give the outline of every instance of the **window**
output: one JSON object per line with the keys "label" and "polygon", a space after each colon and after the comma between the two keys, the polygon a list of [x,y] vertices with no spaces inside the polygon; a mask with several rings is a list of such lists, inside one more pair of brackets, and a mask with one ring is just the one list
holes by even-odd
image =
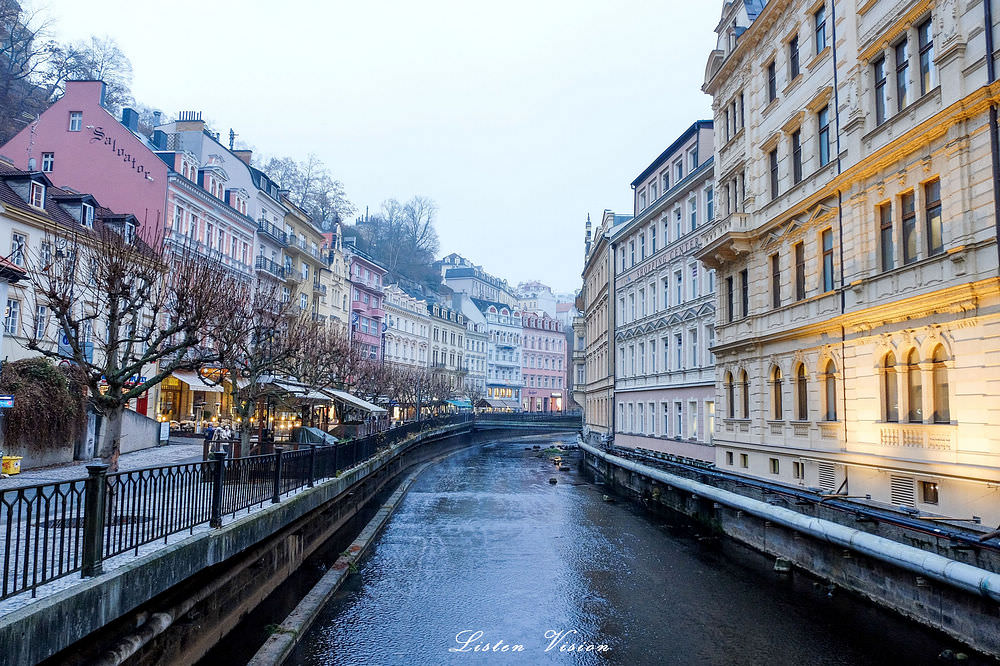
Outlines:
{"label": "window", "polygon": [[734,307],[734,285],[733,283],[734,279],[732,276],[728,276],[725,281],[726,285],[726,316],[728,322],[732,322],[735,318]]}
{"label": "window", "polygon": [[689,342],[691,366],[693,368],[699,367],[698,360],[698,333],[697,329],[691,329],[689,332]]}
{"label": "window", "polygon": [[798,76],[800,72],[799,57],[799,39],[796,34],[788,43],[789,67],[789,79],[791,80]]}
{"label": "window", "polygon": [[804,478],[804,464],[800,462],[796,461],[792,463],[792,474],[794,479],[800,480]]}
{"label": "window", "polygon": [[688,435],[691,440],[696,440],[698,436],[698,415],[697,402],[691,401],[688,406],[688,416],[689,422]]}
{"label": "window", "polygon": [[26,238],[24,235],[17,233],[12,233],[11,242],[11,249],[10,260],[16,265],[23,268],[25,261]]}
{"label": "window", "polygon": [[748,454],[742,453],[740,455],[740,466],[743,468],[749,468],[749,459]]}
{"label": "window", "polygon": [[651,254],[655,254],[657,247],[656,226],[655,224],[650,227],[651,239]]}
{"label": "window", "polygon": [[776,366],[771,370],[772,400],[772,420],[781,420],[783,417],[782,392],[783,392],[782,375],[781,370]]}
{"label": "window", "polygon": [[830,138],[829,115],[829,106],[821,108],[817,116],[819,130],[818,133],[818,145],[819,163],[821,167],[827,165],[830,160]]}
{"label": "window", "polygon": [[833,251],[832,230],[828,229],[823,231],[821,235],[823,266],[823,288],[824,292],[832,291],[834,287],[834,274]]}
{"label": "window", "polygon": [[645,235],[644,233],[639,237],[640,243],[640,261],[644,260],[646,255],[645,252]]}
{"label": "window", "polygon": [[669,180],[670,182],[669,171],[665,171],[661,173],[662,189],[665,194],[670,187]]}
{"label": "window", "polygon": [[45,187],[42,183],[32,182],[30,188],[30,204],[37,208],[44,208],[45,194]]}
{"label": "window", "polygon": [[921,95],[926,94],[936,83],[936,74],[934,66],[934,50],[932,30],[932,22],[929,16],[924,22],[917,27],[920,75]]}
{"label": "window", "polygon": [[808,420],[808,406],[807,393],[808,389],[807,376],[805,365],[800,363],[796,373],[796,419],[800,421],[804,421]]}
{"label": "window", "polygon": [[935,349],[932,356],[932,374],[933,382],[932,391],[933,409],[933,423],[950,423],[950,402],[945,350],[942,345],[938,345]]}
{"label": "window", "polygon": [[674,163],[675,178],[675,182],[680,182],[683,177],[683,161],[678,161]]}
{"label": "window", "polygon": [[300,294],[300,302],[299,306],[301,310],[307,310],[309,305],[308,298],[306,294]]}
{"label": "window", "polygon": [[780,474],[780,463],[778,458],[769,458],[769,462],[770,472],[775,475]]}
{"label": "window", "polygon": [[709,221],[714,219],[714,188],[710,186],[705,190],[706,204],[706,216]]}
{"label": "window", "polygon": [[914,194],[912,191],[902,195],[901,200],[902,217],[901,222],[902,227],[903,261],[904,265],[916,261],[917,257],[916,225],[914,201]]}
{"label": "window", "polygon": [[936,482],[928,481],[919,481],[920,494],[921,502],[927,504],[937,505],[939,500],[938,489],[938,485]]}
{"label": "window", "polygon": [[42,172],[52,172],[54,167],[54,153],[50,152],[42,152]]}
{"label": "window", "polygon": [[683,420],[682,407],[682,403],[676,401],[675,406],[675,424],[674,437],[679,438],[684,436]]}
{"label": "window", "polygon": [[635,241],[633,240],[629,242],[630,254],[630,261],[632,266],[634,266],[636,262],[635,255]]}
{"label": "window", "polygon": [[683,333],[679,333],[675,335],[675,344],[676,364],[675,369],[679,370],[684,368],[683,361]]}
{"label": "window", "polygon": [[909,423],[923,423],[922,400],[922,383],[920,374],[919,359],[916,350],[911,350],[907,357],[906,371],[908,408],[907,419]]}
{"label": "window", "polygon": [[925,216],[928,250],[928,255],[935,255],[943,252],[942,226],[940,192],[940,180],[934,180],[924,185]]}
{"label": "window", "polygon": [[734,453],[731,451],[726,451],[726,464],[730,466],[734,466]]}
{"label": "window", "polygon": [[44,339],[47,331],[47,318],[48,316],[47,307],[43,305],[37,305],[36,310],[35,330],[34,333],[35,339],[40,340]]}
{"label": "window", "polygon": [[778,172],[778,158],[777,149],[775,148],[768,153],[770,186],[770,195],[772,200],[777,198],[779,189]]}
{"label": "window", "polygon": [[771,282],[772,307],[777,308],[781,307],[781,300],[780,289],[781,285],[780,262],[779,254],[771,254],[769,260],[770,264]]}
{"label": "window", "polygon": [[724,387],[726,398],[726,413],[728,418],[735,418],[735,390],[733,380],[732,372],[727,372],[724,381]]}
{"label": "window", "polygon": [[824,397],[825,421],[837,421],[836,394],[836,367],[833,361],[828,360],[824,370]]}
{"label": "window", "polygon": [[891,202],[878,206],[880,233],[881,268],[884,272],[894,268],[894,247],[892,221],[892,211]]}
{"label": "window", "polygon": [[675,304],[679,304],[683,302],[683,275],[681,271],[676,271],[675,274],[676,298]]}
{"label": "window", "polygon": [[798,184],[802,179],[802,164],[801,141],[801,130],[795,130],[791,136],[792,146],[793,178],[793,183]]}
{"label": "window", "polygon": [[694,299],[698,298],[699,294],[698,265],[697,263],[691,265],[691,279],[690,283],[691,289],[691,298]]}
{"label": "window", "polygon": [[885,59],[883,55],[873,63],[873,70],[875,85],[874,91],[875,101],[875,112],[876,124],[882,124],[886,119],[886,108],[887,104],[886,93],[886,76]]}
{"label": "window", "polygon": [[909,102],[909,88],[908,69],[909,65],[908,46],[908,42],[905,38],[895,46],[896,76],[897,111],[901,111]]}
{"label": "window", "polygon": [[744,269],[740,271],[741,287],[741,307],[742,305],[741,313],[743,317],[749,316],[749,284],[748,269]]}
{"label": "window", "polygon": [[5,321],[5,330],[8,335],[17,335],[18,333],[20,306],[20,302],[15,299],[8,299]]}
{"label": "window", "polygon": [[69,125],[68,130],[71,132],[77,132],[81,131],[82,127],[82,111],[71,111],[69,115]]}
{"label": "window", "polygon": [[802,241],[793,246],[795,265],[795,296],[796,300],[803,300],[806,294],[805,287],[805,267],[804,244]]}
{"label": "window", "polygon": [[769,103],[776,99],[776,64],[773,59],[767,66],[767,99]]}
{"label": "window", "polygon": [[750,417],[749,381],[747,372],[745,370],[741,370],[739,384],[740,382],[742,404],[741,417],[744,419],[749,419]]}
{"label": "window", "polygon": [[898,422],[899,408],[897,379],[895,366],[897,362],[893,353],[890,352],[884,357],[883,368],[883,398],[884,418],[886,422]]}
{"label": "window", "polygon": [[650,201],[651,203],[657,199],[657,185],[655,179],[650,185]]}
{"label": "window", "polygon": [[826,46],[826,17],[825,6],[821,6],[813,15],[814,23],[816,54],[819,54]]}
{"label": "window", "polygon": [[689,201],[690,230],[692,231],[696,230],[697,226],[697,197],[692,197]]}
{"label": "window", "polygon": [[645,189],[639,193],[639,209],[642,210],[646,207],[646,196]]}

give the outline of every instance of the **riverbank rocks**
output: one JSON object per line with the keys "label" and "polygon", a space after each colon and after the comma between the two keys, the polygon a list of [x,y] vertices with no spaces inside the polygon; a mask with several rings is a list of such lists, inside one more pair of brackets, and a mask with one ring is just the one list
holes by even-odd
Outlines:
{"label": "riverbank rocks", "polygon": [[558,482],[557,478],[553,477],[552,476],[549,480],[549,483],[553,485],[557,484]]}

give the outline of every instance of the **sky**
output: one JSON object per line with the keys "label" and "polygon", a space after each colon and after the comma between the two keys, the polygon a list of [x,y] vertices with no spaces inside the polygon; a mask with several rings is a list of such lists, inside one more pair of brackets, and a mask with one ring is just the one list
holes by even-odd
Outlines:
{"label": "sky", "polygon": [[423,195],[437,201],[441,256],[455,251],[513,284],[537,278],[561,293],[579,289],[586,214],[597,222],[606,207],[620,213],[632,213],[630,182],[696,119],[711,118],[710,98],[700,90],[722,0],[598,1],[514,0],[500,4],[469,1],[307,0],[146,3],[129,0],[47,0],[56,39],[77,40],[93,35],[114,37],[133,63],[132,92],[138,101],[171,114],[196,109],[225,137],[231,127],[257,153],[303,158],[312,151],[325,161],[359,211],[377,210],[382,200]]}

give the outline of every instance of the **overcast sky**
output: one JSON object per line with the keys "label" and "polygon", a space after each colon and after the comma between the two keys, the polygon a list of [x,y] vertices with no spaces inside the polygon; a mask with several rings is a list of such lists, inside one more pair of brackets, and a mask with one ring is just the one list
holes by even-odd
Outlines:
{"label": "overcast sky", "polygon": [[139,101],[174,115],[181,110],[200,110],[224,136],[231,127],[258,152],[302,157],[314,151],[327,163],[359,210],[377,209],[382,200],[422,194],[435,200],[440,208],[437,224],[442,255],[455,251],[514,283],[537,278],[561,292],[579,288],[586,214],[597,220],[605,208],[631,213],[630,181],[695,119],[710,118],[710,98],[699,90],[722,0],[662,0],[658,2],[512,1],[499,4],[462,0],[380,1],[262,0],[149,3],[126,0],[48,1],[58,39],[83,39],[92,34],[113,36],[134,64],[133,93]]}

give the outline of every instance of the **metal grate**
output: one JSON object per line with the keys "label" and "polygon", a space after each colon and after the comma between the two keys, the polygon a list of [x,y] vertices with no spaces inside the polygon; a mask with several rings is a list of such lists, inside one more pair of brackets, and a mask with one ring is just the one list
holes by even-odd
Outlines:
{"label": "metal grate", "polygon": [[914,479],[911,477],[893,475],[890,479],[890,495],[892,504],[900,506],[915,507],[915,488]]}
{"label": "metal grate", "polygon": [[818,476],[820,488],[827,491],[833,491],[836,485],[835,466],[833,463],[821,462],[818,465]]}

